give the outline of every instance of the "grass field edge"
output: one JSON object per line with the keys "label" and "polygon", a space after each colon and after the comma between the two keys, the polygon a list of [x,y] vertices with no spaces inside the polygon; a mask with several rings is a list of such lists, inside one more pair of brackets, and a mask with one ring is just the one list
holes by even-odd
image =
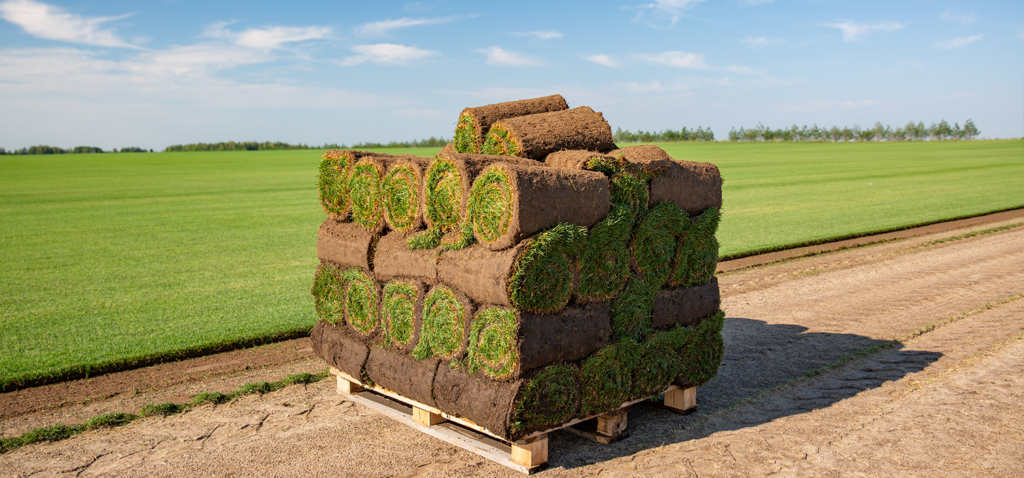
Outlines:
{"label": "grass field edge", "polygon": [[751,250],[720,256],[719,261],[726,261],[738,259],[764,254],[789,250],[804,247],[813,246],[895,232],[933,225],[978,217],[1010,211],[1024,209],[1024,203],[1015,206],[944,218],[881,229],[836,236],[832,236],[825,238]]}

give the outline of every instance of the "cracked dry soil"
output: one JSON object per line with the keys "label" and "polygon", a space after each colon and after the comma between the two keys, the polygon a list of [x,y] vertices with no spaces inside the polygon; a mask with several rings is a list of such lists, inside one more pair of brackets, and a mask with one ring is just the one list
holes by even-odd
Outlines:
{"label": "cracked dry soil", "polygon": [[[550,466],[540,476],[828,476],[832,475],[985,476],[1024,476],[1024,226],[958,240],[959,235],[1015,223],[1016,219],[735,271],[720,276],[726,320],[726,355],[718,377],[698,390],[699,412],[683,416],[644,403],[629,412],[630,438],[611,445],[598,445],[559,431],[550,435]],[[127,476],[240,475],[311,476],[517,476],[521,475],[387,419],[336,395],[332,380],[292,386],[270,394],[246,396],[224,405],[204,406],[176,416],[140,420],[122,428],[89,432],[66,441],[31,445],[0,456],[0,476],[106,475]],[[5,418],[0,424],[4,437],[53,423],[80,421],[99,413],[136,410],[146,403],[182,399],[200,391],[228,391],[247,381],[275,380],[294,372],[323,370],[318,360],[300,359],[244,372],[86,401]]]}

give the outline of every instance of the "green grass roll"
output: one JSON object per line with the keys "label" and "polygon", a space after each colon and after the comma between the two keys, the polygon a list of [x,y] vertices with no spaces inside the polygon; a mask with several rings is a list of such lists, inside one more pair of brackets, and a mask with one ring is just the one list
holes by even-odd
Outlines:
{"label": "green grass roll", "polygon": [[492,125],[485,139],[480,151],[485,154],[503,155],[542,160],[551,153],[563,150],[584,150],[606,152],[613,150],[615,146],[610,126],[601,113],[584,106],[568,110],[537,114],[501,120]]}
{"label": "green grass roll", "polygon": [[691,225],[685,228],[679,239],[677,251],[669,282],[669,286],[678,286],[691,287],[709,283],[712,279],[716,270],[719,252],[719,244],[715,235],[720,221],[721,213],[717,208],[709,208],[693,221]]}
{"label": "green grass roll", "polygon": [[353,331],[353,335],[369,345],[375,345],[380,334],[379,319],[379,291],[372,274],[358,268],[349,268],[342,272],[341,278],[344,282],[343,295],[343,303],[346,322]]}
{"label": "green grass roll", "polygon": [[633,393],[633,375],[640,362],[641,355],[640,345],[630,340],[624,340],[605,347],[583,362],[581,368],[581,417],[589,417],[616,409],[629,399]]}
{"label": "green grass roll", "polygon": [[327,263],[322,263],[318,268],[310,291],[314,298],[314,304],[318,319],[331,324],[344,324],[343,288],[344,284],[341,273],[334,265]]}
{"label": "green grass roll", "polygon": [[382,346],[393,348],[404,353],[412,353],[417,343],[422,325],[422,318],[425,292],[425,287],[423,283],[417,280],[404,278],[390,281],[383,287],[380,309],[381,324],[384,336]]}
{"label": "green grass roll", "polygon": [[463,294],[444,285],[437,285],[432,288],[425,297],[423,309],[423,322],[418,342],[413,352],[414,357],[420,360],[433,357],[445,360],[461,359],[465,352],[469,328],[472,320],[473,310],[472,302]]}
{"label": "green grass roll", "polygon": [[408,155],[403,155],[395,157],[381,182],[381,191],[384,197],[383,210],[385,222],[391,230],[407,233],[420,229],[423,223],[422,215],[423,207],[423,178],[431,160]]}
{"label": "green grass roll", "polygon": [[580,395],[579,370],[576,365],[568,363],[557,363],[541,369],[526,379],[515,401],[515,408],[510,427],[511,434],[523,434],[548,429],[565,423],[576,417],[580,408]]}
{"label": "green grass roll", "polygon": [[500,103],[477,107],[466,108],[461,112],[454,135],[454,149],[460,153],[479,153],[482,143],[492,124],[503,119],[540,113],[565,110],[569,108],[562,95],[551,95],[551,96],[507,102]]}

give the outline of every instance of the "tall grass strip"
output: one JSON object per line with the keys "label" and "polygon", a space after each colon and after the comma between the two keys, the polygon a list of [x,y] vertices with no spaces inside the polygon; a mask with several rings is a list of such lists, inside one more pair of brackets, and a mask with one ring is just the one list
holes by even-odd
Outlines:
{"label": "tall grass strip", "polygon": [[463,353],[464,336],[466,329],[467,317],[470,313],[468,302],[456,292],[447,286],[440,285],[434,287],[427,295],[424,302],[423,324],[419,340],[413,352],[413,356],[419,360],[434,357],[446,360],[456,359]]}
{"label": "tall grass strip", "polygon": [[576,275],[579,269],[578,261],[587,243],[587,231],[585,227],[562,223],[534,237],[526,247],[514,267],[508,285],[508,294],[510,302],[519,309],[538,314],[552,314],[565,307],[573,292]]}
{"label": "tall grass strip", "polygon": [[516,400],[514,413],[510,427],[513,434],[533,431],[548,428],[562,424],[577,416],[580,408],[580,370],[572,364],[558,363],[543,369],[527,381]]}
{"label": "tall grass strip", "polygon": [[378,330],[379,321],[378,308],[378,290],[374,278],[370,276],[361,269],[357,268],[349,268],[342,273],[342,279],[344,283],[344,308],[346,321],[353,329],[364,337],[372,337]]}
{"label": "tall grass strip", "polygon": [[640,362],[640,346],[631,340],[626,340],[606,346],[582,363],[580,376],[581,386],[581,406],[580,415],[591,416],[613,410],[629,399],[633,392],[633,375]]}
{"label": "tall grass strip", "polygon": [[417,313],[422,313],[420,301],[423,294],[422,284],[414,281],[393,280],[384,286],[383,293],[381,317],[385,335],[383,343],[384,347],[393,347],[401,350],[409,346],[415,336],[416,326],[420,323],[417,319]]}
{"label": "tall grass strip", "polygon": [[623,288],[630,275],[629,256],[628,247],[633,225],[633,211],[629,208],[613,208],[606,218],[593,227],[589,234],[586,248],[581,256],[579,288],[576,292],[577,299],[582,303],[607,300],[615,297]]}
{"label": "tall grass strip", "polygon": [[497,380],[504,380],[509,378],[517,371],[518,357],[518,340],[516,314],[514,310],[502,308],[490,307],[479,311],[473,319],[470,330],[466,363],[468,372],[473,373],[481,371],[489,378]]}
{"label": "tall grass strip", "polygon": [[719,244],[715,236],[721,216],[720,210],[713,208],[708,208],[690,226],[685,228],[680,235],[677,252],[669,282],[670,286],[680,286],[691,287],[707,283],[711,280],[716,270],[719,254]]}
{"label": "tall grass strip", "polygon": [[630,245],[630,255],[632,267],[646,283],[653,287],[660,289],[668,279],[672,269],[672,263],[676,257],[678,238],[689,219],[685,212],[673,203],[664,202],[654,205],[636,229]]}
{"label": "tall grass strip", "polygon": [[344,282],[339,271],[333,266],[329,264],[321,264],[318,268],[310,291],[314,298],[314,306],[319,319],[332,324],[344,324],[344,313],[343,294]]}

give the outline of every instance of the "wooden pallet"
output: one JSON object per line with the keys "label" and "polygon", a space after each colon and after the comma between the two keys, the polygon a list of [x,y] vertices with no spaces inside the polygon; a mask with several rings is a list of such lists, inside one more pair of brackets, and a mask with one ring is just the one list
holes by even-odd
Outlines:
{"label": "wooden pallet", "polygon": [[[554,431],[563,430],[600,443],[609,444],[628,436],[627,421],[627,408],[643,400],[638,400],[624,403],[617,410],[593,417],[574,420],[555,428],[532,433],[514,442],[509,441],[465,418],[451,415],[381,387],[365,385],[354,378],[332,367],[329,371],[337,377],[337,391],[351,400],[417,430],[502,465],[529,475],[546,468],[548,459],[548,434]],[[681,389],[671,385],[664,394],[663,407],[684,413],[696,409],[696,388]]]}

